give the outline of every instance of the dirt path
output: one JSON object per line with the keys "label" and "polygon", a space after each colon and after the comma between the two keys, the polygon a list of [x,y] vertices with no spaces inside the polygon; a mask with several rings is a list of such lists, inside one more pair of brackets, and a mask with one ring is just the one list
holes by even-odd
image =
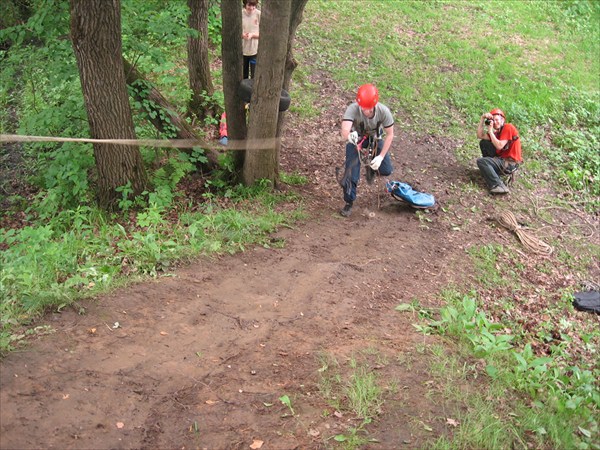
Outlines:
{"label": "dirt path", "polygon": [[[386,388],[380,417],[368,427],[370,437],[380,441],[372,448],[422,448],[425,440],[448,432],[446,411],[428,373],[423,347],[431,342],[412,328],[413,315],[394,311],[396,305],[418,299],[422,305],[433,306],[437,289],[455,279],[465,243],[454,241],[453,220],[440,211],[424,216],[382,194],[382,184],[361,187],[353,216],[345,220],[336,213],[342,204],[332,168],[341,162],[342,146],[337,138],[338,118],[346,101],[324,83],[324,115],[315,130],[308,124],[291,123],[288,140],[326,136],[321,154],[307,156],[307,149],[289,145],[284,149],[283,166],[307,175],[312,182],[303,188],[312,219],[292,230],[286,228],[273,237],[285,240],[285,249],[255,248],[243,254],[199,261],[175,272],[173,276],[138,284],[86,304],[85,316],[70,310],[46,318],[55,332],[36,341],[24,352],[11,354],[1,362],[1,448],[112,448],[170,448],[247,449],[256,440],[264,441],[263,449],[301,449],[334,446],[330,438],[360,424],[357,418],[328,404],[319,390],[323,356],[337,359],[342,373],[349,373],[351,360],[362,358]],[[394,162],[405,181],[435,194],[440,205],[448,199],[447,182],[470,177],[454,160],[451,150],[432,139],[414,139],[398,128]],[[487,226],[483,214],[480,223],[471,223],[469,238],[481,237]],[[292,400],[294,415],[278,400],[284,394]]]}

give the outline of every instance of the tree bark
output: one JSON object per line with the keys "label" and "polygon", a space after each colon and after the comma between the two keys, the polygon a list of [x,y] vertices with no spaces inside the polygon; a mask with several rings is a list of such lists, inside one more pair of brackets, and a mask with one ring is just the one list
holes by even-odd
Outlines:
{"label": "tree bark", "polygon": [[303,12],[308,0],[292,0],[289,31],[287,43],[287,51],[283,87],[288,92],[293,72],[297,66],[297,62],[293,55],[293,46],[295,39],[297,29],[302,20]]}
{"label": "tree bark", "polygon": [[209,63],[208,40],[208,16],[209,0],[188,0],[188,5],[190,12],[188,23],[189,28],[193,29],[198,33],[198,37],[189,36],[187,40],[188,66],[190,87],[192,92],[191,99],[189,105],[189,111],[202,120],[207,117],[217,115],[217,107],[212,100],[212,96],[214,92]]}
{"label": "tree bark", "polygon": [[[121,53],[121,29],[120,0],[70,0],[72,42],[79,70],[82,89],[88,117],[91,137],[98,139],[136,139],[126,85]],[[119,195],[116,189],[129,183],[134,196],[142,193],[147,187],[147,177],[140,151],[137,146],[106,144],[94,144],[93,148],[98,172],[98,200],[101,207],[108,210],[116,209]]]}
{"label": "tree bark", "polygon": [[[221,5],[222,27],[222,48],[223,86],[225,106],[227,117],[228,136],[229,140],[245,140],[247,133],[246,113],[244,103],[240,97],[238,89],[243,76],[242,41],[242,27],[241,6],[240,2],[229,0],[222,0]],[[233,154],[234,168],[237,176],[241,173],[244,163],[246,151],[238,150]]]}
{"label": "tree bark", "polygon": [[[159,91],[138,72],[124,57],[123,59],[124,70],[126,79],[126,83],[134,89],[134,96],[140,103],[144,103],[150,110],[143,109],[143,112],[148,114],[148,118],[155,128],[160,132],[178,139],[198,139],[198,137],[190,125],[177,114],[176,109]],[[209,171],[218,167],[218,162],[219,154],[216,150],[204,149],[208,162],[200,166]],[[185,149],[181,150],[191,152],[191,150]],[[140,89],[141,84],[145,89]]]}
{"label": "tree bark", "polygon": [[[292,0],[290,18],[290,23],[287,44],[287,50],[285,67],[283,85],[283,89],[289,92],[289,88],[293,72],[297,66],[297,62],[293,55],[293,46],[295,39],[297,29],[302,20],[303,12],[308,0]],[[286,112],[280,112],[278,119],[277,126],[276,137],[281,138],[283,131],[286,116]],[[277,139],[276,162],[277,167],[280,167],[281,139]]]}
{"label": "tree bark", "polygon": [[284,78],[284,73],[287,51],[291,9],[291,0],[265,0],[262,8],[259,52],[257,57],[256,74],[253,83],[253,89],[249,113],[248,140],[247,151],[244,163],[243,180],[246,185],[251,185],[259,179],[267,179],[277,186],[279,174],[277,155],[277,144],[266,146],[262,144],[263,140],[276,137],[279,112],[279,104]]}

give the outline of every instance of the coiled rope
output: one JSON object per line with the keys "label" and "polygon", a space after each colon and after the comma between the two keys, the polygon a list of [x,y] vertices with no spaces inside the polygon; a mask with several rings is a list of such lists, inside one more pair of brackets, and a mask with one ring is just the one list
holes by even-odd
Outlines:
{"label": "coiled rope", "polygon": [[514,232],[525,247],[529,250],[535,253],[545,255],[550,255],[553,251],[553,247],[534,236],[521,227],[518,223],[516,218],[513,213],[507,210],[505,210],[500,212],[497,218],[498,223],[509,230]]}

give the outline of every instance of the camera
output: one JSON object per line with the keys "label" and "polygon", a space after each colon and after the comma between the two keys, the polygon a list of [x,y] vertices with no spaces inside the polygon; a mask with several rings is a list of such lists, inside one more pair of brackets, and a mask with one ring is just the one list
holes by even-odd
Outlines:
{"label": "camera", "polygon": [[484,122],[486,126],[487,125],[490,125],[492,123],[492,119],[488,119],[486,118]]}

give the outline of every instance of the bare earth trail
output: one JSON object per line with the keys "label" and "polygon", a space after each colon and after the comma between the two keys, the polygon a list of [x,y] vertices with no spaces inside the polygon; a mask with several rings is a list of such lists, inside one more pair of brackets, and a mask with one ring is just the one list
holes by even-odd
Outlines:
{"label": "bare earth trail", "polygon": [[[334,447],[330,438],[360,424],[360,420],[329,405],[318,390],[323,354],[337,359],[344,373],[350,373],[349,360],[365,356],[386,390],[380,416],[368,427],[370,437],[378,440],[373,449],[422,448],[426,439],[448,433],[448,416],[432,383],[422,346],[435,341],[414,331],[414,314],[393,311],[396,305],[418,299],[424,306],[434,306],[436,293],[465,269],[459,266],[466,242],[453,241],[452,221],[440,210],[421,216],[383,193],[383,179],[369,187],[362,181],[355,209],[349,220],[338,216],[342,194],[333,177],[335,165],[341,164],[343,147],[338,138],[339,117],[346,100],[336,104],[323,105],[325,112],[318,124],[290,123],[287,140],[297,142],[296,135],[321,142],[319,153],[307,154],[307,149],[285,144],[281,162],[286,172],[297,170],[311,179],[303,189],[311,219],[293,229],[284,229],[272,237],[285,240],[284,248],[255,248],[242,254],[200,260],[165,277],[124,288],[95,301],[85,302],[86,315],[67,310],[47,317],[46,322],[56,331],[35,341],[24,351],[11,354],[1,362],[1,449],[49,448],[66,449],[176,448],[247,449],[256,440],[264,441],[262,449],[301,449]],[[445,186],[458,179],[469,180],[464,168],[454,161],[451,150],[434,141],[412,138],[398,126],[394,149],[398,178],[434,194],[441,205],[449,196]],[[476,239],[488,229],[483,214],[480,223],[471,223],[469,238]],[[294,415],[278,399],[285,394],[291,398]],[[337,95],[325,91],[323,100]]]}

